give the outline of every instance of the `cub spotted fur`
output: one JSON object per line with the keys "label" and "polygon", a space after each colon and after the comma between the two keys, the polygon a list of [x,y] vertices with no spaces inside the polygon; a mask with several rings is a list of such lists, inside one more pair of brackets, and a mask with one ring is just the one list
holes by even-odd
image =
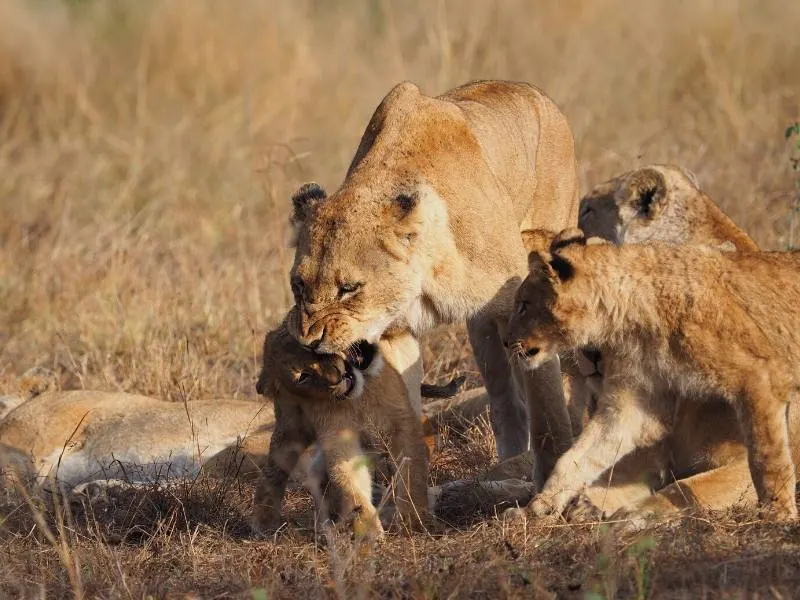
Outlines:
{"label": "cub spotted fur", "polygon": [[[500,458],[511,457],[533,446],[537,454],[538,480],[548,474],[557,456],[572,444],[572,434],[556,358],[537,372],[523,372],[510,363],[501,339],[517,285],[526,274],[526,253],[519,234],[524,229],[543,227],[557,231],[577,220],[578,187],[573,138],[565,117],[545,94],[529,84],[499,81],[481,81],[460,86],[437,97],[425,96],[414,83],[400,83],[386,96],[373,114],[341,186],[329,196],[318,186],[306,185],[293,196],[296,251],[291,277],[296,306],[287,325],[298,341],[322,353],[342,352],[362,338],[374,342],[393,327],[406,329],[417,335],[437,325],[466,321],[476,360],[490,395],[491,419]],[[418,389],[419,380],[408,387]],[[407,378],[406,368],[397,369]]]}
{"label": "cub spotted fur", "polygon": [[567,230],[554,239],[550,252],[532,252],[529,258],[530,273],[518,291],[516,308],[508,325],[509,342],[522,363],[533,369],[564,348],[592,346],[625,360],[615,360],[607,369],[597,411],[572,448],[560,459],[540,495],[528,507],[536,515],[562,511],[569,500],[621,458],[635,450],[661,442],[672,429],[676,406],[669,391],[678,388],[686,399],[699,401],[711,394],[727,399],[736,409],[747,443],[750,472],[760,501],[779,519],[795,518],[797,511],[794,499],[795,474],[787,432],[787,404],[800,387],[800,314],[794,303],[800,291],[800,253],[760,252],[725,253],[710,248],[656,244],[615,247],[605,243],[587,243],[580,230]]}
{"label": "cub spotted fur", "polygon": [[379,448],[385,443],[396,469],[393,479],[397,490],[395,497],[398,512],[408,526],[428,524],[428,512],[426,451],[421,420],[408,398],[402,376],[389,366],[384,366],[377,348],[369,344],[361,344],[361,366],[370,380],[366,383],[361,370],[339,356],[316,354],[300,344],[282,326],[267,334],[264,344],[263,366],[257,390],[274,398],[276,422],[262,478],[256,487],[253,521],[255,529],[274,532],[282,523],[280,511],[287,479],[302,453],[315,442],[320,444],[325,458],[328,476],[339,496],[338,516],[352,521],[355,532],[370,536],[381,535],[383,530],[377,511],[372,502],[372,483],[362,442],[367,440],[370,447]]}

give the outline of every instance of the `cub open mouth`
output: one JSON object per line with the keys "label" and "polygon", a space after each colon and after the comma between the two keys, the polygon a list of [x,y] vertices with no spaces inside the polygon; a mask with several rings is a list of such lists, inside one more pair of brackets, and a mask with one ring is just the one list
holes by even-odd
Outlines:
{"label": "cub open mouth", "polygon": [[355,374],[352,372],[351,368],[348,363],[347,369],[343,376],[343,379],[345,383],[345,389],[342,396],[346,397],[349,396],[355,388],[356,382]]}

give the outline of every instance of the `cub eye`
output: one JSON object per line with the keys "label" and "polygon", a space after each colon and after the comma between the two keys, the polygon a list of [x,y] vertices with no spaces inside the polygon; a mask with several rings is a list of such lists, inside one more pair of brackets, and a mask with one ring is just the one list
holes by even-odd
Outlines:
{"label": "cub eye", "polygon": [[307,383],[310,379],[310,374],[306,372],[302,372],[297,376],[296,381],[296,383],[301,385]]}
{"label": "cub eye", "polygon": [[525,302],[520,302],[518,305],[517,312],[519,316],[523,316],[526,314],[527,310],[527,303]]}
{"label": "cub eye", "polygon": [[339,286],[338,293],[338,298],[341,299],[356,292],[363,287],[363,283],[357,282],[351,283],[344,283]]}

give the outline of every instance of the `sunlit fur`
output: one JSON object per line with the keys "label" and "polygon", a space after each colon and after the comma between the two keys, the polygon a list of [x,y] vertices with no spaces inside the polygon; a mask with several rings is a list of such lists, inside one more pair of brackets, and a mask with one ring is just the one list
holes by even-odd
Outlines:
{"label": "sunlit fur", "polygon": [[[723,252],[708,248],[657,244],[614,247],[607,244],[585,245],[576,241],[552,253],[541,252],[531,257],[530,285],[521,285],[517,301],[527,301],[532,309],[521,315],[517,311],[509,322],[509,340],[527,353],[533,345],[546,341],[554,345],[546,351],[591,345],[616,358],[607,372],[597,412],[572,449],[560,459],[542,494],[530,507],[535,514],[562,510],[568,500],[627,453],[662,440],[670,432],[675,410],[673,390],[678,390],[683,398],[701,399],[714,394],[736,405],[748,444],[751,472],[759,499],[779,518],[795,517],[794,472],[788,441],[785,405],[797,390],[800,359],[800,314],[794,303],[800,292],[800,253]],[[569,273],[563,280],[556,272]]]}
{"label": "sunlit fur", "polygon": [[[299,191],[293,204],[296,248],[291,277],[297,308],[287,323],[291,333],[303,343],[325,353],[342,352],[357,339],[378,340],[390,326],[402,327],[418,335],[438,325],[467,321],[478,365],[487,381],[499,456],[510,456],[531,447],[530,435],[541,454],[536,467],[551,468],[556,456],[572,442],[571,429],[564,406],[557,363],[533,373],[518,374],[530,391],[526,399],[512,378],[498,329],[507,319],[516,287],[526,272],[520,230],[542,225],[557,230],[577,220],[578,185],[573,138],[564,116],[549,98],[529,84],[500,81],[472,82],[433,98],[408,81],[395,86],[376,109],[364,133],[342,185],[328,196]],[[529,413],[531,422],[542,426],[542,431],[529,432]]]}

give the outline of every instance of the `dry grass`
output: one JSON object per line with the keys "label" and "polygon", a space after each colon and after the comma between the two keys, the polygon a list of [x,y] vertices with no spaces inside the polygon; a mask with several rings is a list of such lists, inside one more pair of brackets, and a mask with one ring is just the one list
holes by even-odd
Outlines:
{"label": "dry grass", "polygon": [[[800,114],[800,4],[793,0],[673,1],[560,0],[543,2],[460,0],[258,1],[164,0],[4,0],[0,13],[0,392],[33,364],[55,368],[64,387],[135,391],[174,399],[252,395],[261,335],[288,306],[287,197],[300,181],[312,178],[335,188],[374,106],[395,82],[410,78],[431,94],[473,78],[510,78],[535,82],[553,96],[569,117],[576,136],[584,186],[643,163],[672,160],[695,170],[714,199],[765,248],[785,248],[793,186],[782,130]],[[378,557],[366,557],[346,568],[300,536],[276,544],[237,539],[222,519],[248,496],[233,490],[224,501],[214,494],[194,497],[204,517],[176,517],[186,498],[166,501],[164,513],[149,513],[140,539],[107,545],[90,520],[54,529],[80,567],[71,567],[88,597],[157,597],[200,588],[202,597],[248,595],[249,587],[264,585],[272,596],[389,595],[420,597],[583,594],[591,581],[620,586],[619,595],[635,594],[635,569],[620,545],[591,528],[507,532],[491,521],[453,531],[444,538],[389,541]],[[663,536],[650,556],[651,592],[665,597],[684,589],[715,595],[726,590],[760,589],[776,581],[775,598],[798,565],[797,528],[783,531],[739,521],[693,521],[678,535]],[[18,507],[7,528],[0,584],[3,595],[70,595],[61,555]],[[459,367],[474,376],[462,332],[443,329],[430,338],[425,358],[431,380]],[[484,436],[450,440],[433,468],[437,480],[462,475],[490,459]]]}

